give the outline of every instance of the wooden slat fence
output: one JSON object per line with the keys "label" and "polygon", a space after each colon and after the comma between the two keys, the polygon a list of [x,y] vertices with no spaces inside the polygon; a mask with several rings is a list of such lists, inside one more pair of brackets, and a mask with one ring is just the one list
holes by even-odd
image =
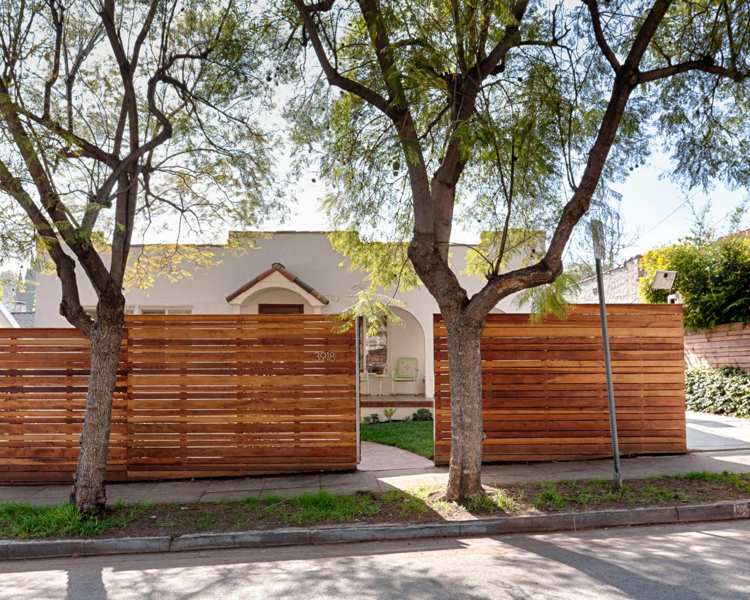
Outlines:
{"label": "wooden slat fence", "polygon": [[[7,482],[25,481],[34,482],[70,481],[76,464],[90,365],[89,342],[74,329],[40,329],[0,329],[0,481]],[[127,478],[126,374],[121,367],[113,400],[113,418],[107,477],[111,480],[123,480]]]}
{"label": "wooden slat fence", "polygon": [[[567,320],[548,319],[541,323],[530,323],[526,314],[492,314],[482,336],[483,408],[485,439],[482,458],[487,462],[541,460],[569,460],[611,456],[607,408],[607,400],[598,310],[597,305],[576,305]],[[682,310],[680,305],[608,305],[608,312],[621,452],[628,454],[679,453],[686,452]],[[435,349],[436,463],[447,464],[450,454],[450,390],[445,326],[437,315],[434,324]]]}
{"label": "wooden slat fence", "polygon": [[685,333],[685,362],[688,367],[702,367],[709,366],[713,367],[732,366],[742,368],[750,372],[750,323],[732,323],[718,326],[713,329],[689,332]]}
{"label": "wooden slat fence", "polygon": [[[356,465],[355,348],[354,332],[340,332],[340,322],[335,315],[208,315],[170,316],[127,316],[120,379],[115,399],[113,432],[108,475],[111,480],[229,476],[248,474],[355,469]],[[69,481],[75,466],[89,364],[88,344],[74,330],[1,330],[0,347],[0,481]]]}

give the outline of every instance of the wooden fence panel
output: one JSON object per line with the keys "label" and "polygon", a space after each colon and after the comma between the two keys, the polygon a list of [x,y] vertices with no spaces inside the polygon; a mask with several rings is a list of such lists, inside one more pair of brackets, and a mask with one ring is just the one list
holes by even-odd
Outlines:
{"label": "wooden fence panel", "polygon": [[718,326],[712,329],[688,332],[685,335],[685,362],[688,367],[713,367],[734,366],[750,371],[750,323],[732,323]]}
{"label": "wooden fence panel", "polygon": [[[542,323],[530,323],[526,314],[494,314],[489,317],[482,338],[483,408],[485,439],[483,453],[485,462],[541,460],[568,460],[611,456],[606,387],[598,310],[597,305],[576,305],[567,320],[547,319]],[[608,305],[608,311],[620,445],[623,454],[681,453],[686,451],[682,311],[680,305]],[[436,463],[447,464],[450,454],[450,392],[445,328],[441,318],[435,317],[435,351]]]}
{"label": "wooden fence panel", "polygon": [[[329,315],[209,315],[169,316],[127,316],[126,338],[116,394],[108,476],[109,480],[227,476],[248,474],[351,469],[356,468],[355,345],[353,332],[339,333],[339,318]],[[77,455],[90,360],[88,342],[72,329],[0,330],[0,481],[70,481]]]}
{"label": "wooden fence panel", "polygon": [[[70,481],[77,461],[90,365],[89,342],[74,329],[0,329],[0,482],[41,482]],[[110,481],[126,479],[126,438],[125,373],[121,369],[113,401],[113,417],[107,476]]]}
{"label": "wooden fence panel", "polygon": [[353,333],[337,333],[340,322],[335,316],[307,315],[202,316],[133,316],[128,319],[129,351],[128,402],[128,478],[137,479],[236,475],[241,474],[354,469],[356,465],[355,344]]}

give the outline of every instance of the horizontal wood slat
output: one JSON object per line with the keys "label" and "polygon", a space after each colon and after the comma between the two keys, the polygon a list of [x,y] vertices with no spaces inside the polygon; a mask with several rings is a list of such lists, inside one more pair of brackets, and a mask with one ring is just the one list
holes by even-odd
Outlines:
{"label": "horizontal wood slat", "polygon": [[[356,468],[355,343],[353,331],[342,332],[336,315],[152,315],[127,317],[120,372],[113,407],[113,424],[107,476],[109,481],[223,476],[304,471],[345,470]],[[90,361],[88,342],[73,329],[0,329],[0,482],[70,481],[77,459]]]}
{"label": "horizontal wood slat", "polygon": [[689,332],[685,333],[685,360],[688,367],[720,367],[727,366],[740,367],[750,372],[750,323],[732,323],[718,326],[713,329]]}
{"label": "horizontal wood slat", "polygon": [[[483,419],[486,438],[482,448],[485,462],[545,460],[570,460],[611,456],[605,376],[597,305],[575,305],[566,321],[550,318],[540,323],[531,323],[527,314],[494,314],[489,316],[482,338]],[[623,454],[681,453],[686,451],[685,424],[682,307],[678,305],[608,305],[608,313],[620,443]],[[450,389],[446,332],[442,318],[437,314],[434,323],[436,464],[447,464],[450,456]]]}

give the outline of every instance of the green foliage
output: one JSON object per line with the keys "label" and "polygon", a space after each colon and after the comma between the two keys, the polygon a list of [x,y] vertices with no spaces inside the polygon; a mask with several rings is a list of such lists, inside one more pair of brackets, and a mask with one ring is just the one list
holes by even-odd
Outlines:
{"label": "green foliage", "polygon": [[546,317],[551,315],[559,319],[567,319],[570,307],[567,297],[576,294],[580,291],[579,277],[577,273],[571,272],[563,272],[557,279],[550,284],[527,289],[520,293],[516,301],[518,307],[529,307],[530,318],[531,322],[540,322]]}
{"label": "green foliage", "polygon": [[680,479],[690,481],[702,481],[733,488],[744,493],[750,493],[750,474],[746,473],[736,473],[725,471],[720,472],[696,471],[672,477],[675,479]]}
{"label": "green foliage", "polygon": [[465,504],[467,509],[471,512],[489,514],[498,512],[511,513],[518,512],[520,508],[519,502],[508,490],[502,489],[497,489],[484,494],[480,494],[470,497]]}
{"label": "green foliage", "polygon": [[119,510],[116,515],[109,515],[99,519],[82,516],[71,503],[48,506],[33,506],[25,503],[5,502],[0,504],[0,537],[11,538],[36,538],[73,536],[89,537],[113,529],[122,527],[137,517],[144,508],[141,506],[132,506],[125,510]]}
{"label": "green foliage", "polygon": [[682,502],[687,499],[686,495],[678,491],[671,490],[663,486],[656,484],[646,484],[641,491],[642,496],[647,502],[655,504],[678,502]]}
{"label": "green foliage", "polygon": [[354,520],[360,518],[372,516],[378,513],[380,509],[379,503],[374,500],[369,494],[345,495],[334,495],[324,491],[313,493],[307,493],[291,498],[286,504],[292,509],[288,515],[288,521],[300,525],[322,522],[338,522]]}
{"label": "green foliage", "polygon": [[388,407],[390,408],[385,408],[383,412],[386,419],[389,423],[391,422],[394,415],[396,414],[397,410],[395,407]]}
{"label": "green foliage", "polygon": [[[271,149],[275,138],[264,120],[273,92],[264,79],[267,52],[277,31],[258,25],[259,9],[246,2],[195,3],[191,0],[172,0],[158,3],[126,2],[115,7],[115,27],[133,64],[134,113],[125,110],[128,95],[115,54],[104,31],[101,7],[74,1],[60,13],[62,34],[59,47],[55,43],[53,4],[4,2],[0,15],[0,29],[13,28],[0,45],[6,46],[1,55],[8,59],[8,48],[14,47],[12,62],[0,58],[10,90],[9,100],[22,108],[20,118],[70,220],[52,223],[58,232],[66,228],[82,244],[108,247],[115,235],[168,235],[177,245],[189,237],[221,232],[230,227],[254,225],[281,209],[271,173]],[[7,257],[26,258],[46,248],[21,206],[24,202],[5,185],[0,192],[0,262]],[[132,224],[116,214],[113,192],[101,186],[115,167],[105,154],[127,156],[122,147],[145,147],[140,159],[128,166],[136,180],[129,184],[137,193]],[[143,261],[129,277],[135,285],[148,285],[153,276],[165,271],[170,276],[183,276],[185,256],[172,251]],[[0,144],[0,163],[17,179],[38,207],[41,195],[13,143]],[[140,33],[141,60],[133,60],[134,42]],[[54,73],[54,55],[60,49],[60,72]],[[169,121],[169,136],[159,136],[167,128],[160,116]],[[147,19],[152,4],[156,8],[154,20]],[[149,103],[149,85],[153,85],[154,99]],[[128,136],[138,130],[138,140]],[[101,190],[104,202],[95,199]],[[176,264],[164,260],[174,256]]]}
{"label": "green foliage", "polygon": [[390,490],[382,494],[382,498],[385,502],[399,504],[399,512],[402,517],[406,517],[423,514],[428,511],[428,507],[423,498],[415,494],[399,490]]}
{"label": "green foliage", "polygon": [[404,421],[398,422],[371,424],[365,424],[360,429],[361,440],[397,447],[415,453],[432,460],[434,453],[434,435],[432,422],[424,421]]}
{"label": "green foliage", "polygon": [[[515,20],[504,3],[456,3],[455,15],[445,3],[421,0],[415,2],[383,4],[381,21],[392,43],[393,68],[385,77],[380,73],[371,39],[358,10],[337,2],[318,23],[339,71],[383,95],[389,82],[402,88],[392,99],[393,105],[408,105],[420,143],[401,143],[391,120],[372,105],[351,93],[340,91],[315,78],[289,102],[286,114],[294,125],[292,140],[308,151],[297,155],[301,169],[315,163],[332,189],[325,208],[336,224],[364,231],[388,231],[393,239],[407,240],[414,229],[409,166],[424,162],[429,180],[435,177],[449,143],[458,141],[458,152],[465,165],[455,189],[456,206],[452,219],[468,231],[515,231],[552,232],[566,196],[560,189],[561,181],[575,187],[580,165],[598,131],[610,83],[581,9],[560,14],[552,5],[528,10],[513,41],[551,39],[565,31],[571,38],[550,44],[528,44],[512,50],[498,71],[484,81],[475,103],[477,113],[462,123],[451,123],[455,105],[453,77],[477,56],[485,56],[505,36],[508,19]],[[626,176],[649,152],[644,126],[652,113],[651,102],[636,92],[630,101],[592,206],[606,205],[616,197],[609,184]],[[369,265],[386,273],[389,281],[400,261],[391,259]],[[490,263],[505,263],[497,244],[488,244],[485,254]],[[470,270],[486,274],[487,262],[475,255]],[[290,32],[298,30],[299,14],[288,13]],[[627,30],[634,25],[629,18],[621,17]],[[298,52],[298,45],[284,46],[292,53]],[[590,45],[581,42],[581,36],[589,36]]]}
{"label": "green foliage", "polygon": [[373,413],[363,418],[363,423],[366,425],[370,425],[379,423],[380,421],[379,415],[377,413]]}
{"label": "green foliage", "polygon": [[479,243],[470,247],[467,251],[465,273],[484,277],[489,273],[494,272],[495,268],[500,272],[506,271],[510,262],[515,258],[520,259],[520,266],[527,266],[539,257],[534,254],[539,252],[544,243],[544,233],[539,231],[531,231],[520,229],[509,229],[507,233],[503,248],[503,230],[481,232]]}
{"label": "green foliage", "polygon": [[367,335],[374,336],[380,332],[385,322],[398,323],[402,320],[392,309],[392,307],[401,307],[403,303],[391,296],[386,296],[370,289],[357,291],[356,302],[341,312],[339,316],[342,322],[340,330],[346,331],[353,327],[355,319],[359,317],[363,318],[365,324]]}
{"label": "green foliage", "polygon": [[561,510],[566,504],[565,500],[554,484],[549,484],[534,497],[532,503],[534,507],[538,510],[546,511],[551,510]]}
{"label": "green foliage", "polygon": [[433,417],[432,413],[429,409],[425,408],[419,408],[413,413],[412,418],[413,421],[433,421]]}
{"label": "green foliage", "polygon": [[685,390],[687,408],[696,411],[730,416],[750,418],[750,373],[739,368],[731,367],[721,368],[695,368],[687,370]]}
{"label": "green foliage", "polygon": [[645,272],[645,276],[639,279],[639,293],[645,302],[666,302],[669,291],[652,289],[650,285],[656,270],[674,270],[678,272],[672,291],[680,293],[684,303],[684,323],[687,330],[709,328],[726,323],[750,321],[750,239],[741,237],[726,237],[710,243],[682,243],[649,251],[641,258],[641,267]]}
{"label": "green foliage", "polygon": [[332,248],[340,254],[348,258],[338,266],[354,271],[366,271],[372,290],[386,290],[396,288],[402,291],[406,291],[421,284],[407,255],[408,244],[403,242],[385,242],[364,240],[357,231],[342,231],[327,234]]}

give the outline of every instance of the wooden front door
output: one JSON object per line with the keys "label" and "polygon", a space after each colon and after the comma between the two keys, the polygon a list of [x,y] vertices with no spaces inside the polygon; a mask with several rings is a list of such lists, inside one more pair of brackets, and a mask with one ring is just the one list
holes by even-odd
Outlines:
{"label": "wooden front door", "polygon": [[258,304],[258,310],[259,314],[304,314],[304,305],[300,304]]}

